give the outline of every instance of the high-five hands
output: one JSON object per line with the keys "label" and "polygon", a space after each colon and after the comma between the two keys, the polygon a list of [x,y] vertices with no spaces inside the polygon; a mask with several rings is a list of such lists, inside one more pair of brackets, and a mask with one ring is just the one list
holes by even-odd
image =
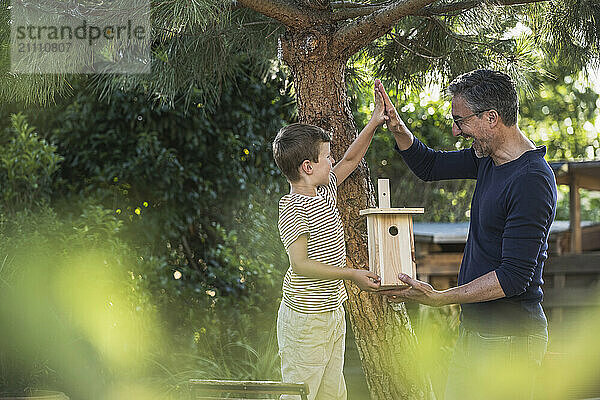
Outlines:
{"label": "high-five hands", "polygon": [[371,119],[377,126],[379,126],[386,122],[390,118],[386,114],[386,110],[384,102],[384,97],[377,84],[381,84],[380,80],[376,78],[374,86],[374,95],[375,107],[372,114]]}
{"label": "high-five hands", "polygon": [[376,78],[375,84],[377,91],[383,98],[385,113],[385,119],[388,130],[393,134],[397,145],[400,150],[406,150],[413,144],[413,136],[409,129],[408,129],[396,110],[384,88],[380,80]]}
{"label": "high-five hands", "polygon": [[387,128],[393,133],[401,132],[400,131],[401,128],[407,129],[405,125],[391,101],[383,86],[382,82],[378,79],[375,80],[376,91],[382,96],[385,109],[385,117]]}

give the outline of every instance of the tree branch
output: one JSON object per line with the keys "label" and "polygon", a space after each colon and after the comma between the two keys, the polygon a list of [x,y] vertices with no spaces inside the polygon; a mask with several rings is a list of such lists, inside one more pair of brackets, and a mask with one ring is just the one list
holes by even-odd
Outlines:
{"label": "tree branch", "polygon": [[505,6],[515,6],[533,3],[551,1],[549,0],[495,0],[490,1],[482,0],[472,0],[435,7],[427,7],[414,14],[417,16],[431,16],[454,15],[460,12],[477,7],[485,3],[492,5]]}
{"label": "tree branch", "polygon": [[353,9],[358,8],[371,7],[375,6],[380,8],[385,6],[390,5],[390,2],[378,3],[362,3],[352,2],[340,1],[336,1],[330,3],[333,9]]}
{"label": "tree branch", "polygon": [[[422,48],[419,46],[413,46],[419,48],[422,52],[419,52],[413,48],[403,43],[396,35],[392,35],[393,40],[400,46],[409,52],[419,57],[432,60],[436,60],[441,59],[447,57],[449,53],[437,56],[427,49]],[[430,52],[430,55],[423,54],[423,52]]]}
{"label": "tree branch", "polygon": [[340,48],[340,54],[348,57],[355,53],[360,49],[387,32],[402,18],[408,15],[414,15],[424,7],[436,1],[437,0],[400,0],[392,4],[370,14],[370,15],[348,23],[339,30],[336,34],[335,40]]}
{"label": "tree branch", "polygon": [[182,243],[184,251],[186,258],[191,265],[196,271],[200,271],[200,269],[197,263],[195,262],[192,250],[191,249],[185,236],[184,234],[182,237]]}
{"label": "tree branch", "polygon": [[335,11],[332,18],[333,20],[340,21],[366,16],[371,14],[382,9],[383,7],[379,5],[366,5],[358,7],[342,8],[341,7],[340,11]]}
{"label": "tree branch", "polygon": [[298,6],[293,0],[237,0],[243,6],[254,10],[266,16],[276,20],[288,27],[297,28],[305,28],[315,24],[324,20],[322,12],[318,12],[314,10]]}
{"label": "tree branch", "polygon": [[[419,16],[432,16],[455,15],[463,11],[477,7],[485,3],[501,6],[515,6],[533,3],[550,1],[548,0],[499,0],[490,2],[485,0],[473,0],[433,7],[425,7],[412,15]],[[349,3],[344,2],[331,2],[332,7],[335,11],[332,18],[333,20],[340,21],[367,16],[386,7],[388,4]]]}
{"label": "tree branch", "polygon": [[481,42],[476,40],[472,40],[468,38],[468,36],[458,34],[452,31],[449,27],[442,23],[439,19],[435,18],[428,18],[435,21],[448,35],[456,40],[464,43],[471,44],[477,46],[482,46],[494,52],[500,56],[508,61],[514,61],[514,59],[509,56],[507,56],[504,52],[500,50],[492,43]]}

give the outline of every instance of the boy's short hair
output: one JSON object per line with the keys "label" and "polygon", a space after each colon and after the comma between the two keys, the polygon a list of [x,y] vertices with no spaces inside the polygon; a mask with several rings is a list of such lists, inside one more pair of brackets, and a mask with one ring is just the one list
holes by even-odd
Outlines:
{"label": "boy's short hair", "polygon": [[331,141],[331,137],[324,129],[310,124],[294,123],[280,129],[273,142],[273,153],[276,164],[290,182],[295,182],[301,179],[298,169],[305,160],[309,160],[314,162],[318,162],[321,142],[322,143]]}

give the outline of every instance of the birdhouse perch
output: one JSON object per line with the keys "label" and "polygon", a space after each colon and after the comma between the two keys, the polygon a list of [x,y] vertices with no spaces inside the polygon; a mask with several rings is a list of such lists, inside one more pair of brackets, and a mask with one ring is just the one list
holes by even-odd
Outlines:
{"label": "birdhouse perch", "polygon": [[368,246],[369,258],[369,270],[380,276],[381,280],[381,290],[404,285],[398,278],[398,273],[403,273],[412,277],[416,276],[412,214],[424,214],[424,208],[391,208],[389,184],[389,179],[378,179],[378,190],[379,208],[360,210],[360,215],[367,215]]}

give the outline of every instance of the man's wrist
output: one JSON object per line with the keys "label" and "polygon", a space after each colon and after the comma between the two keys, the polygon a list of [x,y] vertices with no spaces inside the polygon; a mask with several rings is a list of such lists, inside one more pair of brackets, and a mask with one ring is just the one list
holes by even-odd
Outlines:
{"label": "man's wrist", "polygon": [[448,301],[447,297],[444,292],[435,291],[435,306],[440,307],[449,304],[447,301]]}
{"label": "man's wrist", "polygon": [[394,125],[390,127],[388,127],[391,133],[395,135],[404,136],[410,135],[411,133],[410,131],[403,122],[399,122],[401,123]]}
{"label": "man's wrist", "polygon": [[414,141],[414,137],[410,131],[407,128],[405,132],[399,133],[392,131],[394,138],[399,149],[399,150],[403,151],[407,150],[413,145]]}
{"label": "man's wrist", "polygon": [[452,288],[442,291],[437,291],[436,294],[438,306],[444,306],[452,304],[458,304],[459,302],[457,301],[456,294],[454,290],[452,290],[456,288]]}

